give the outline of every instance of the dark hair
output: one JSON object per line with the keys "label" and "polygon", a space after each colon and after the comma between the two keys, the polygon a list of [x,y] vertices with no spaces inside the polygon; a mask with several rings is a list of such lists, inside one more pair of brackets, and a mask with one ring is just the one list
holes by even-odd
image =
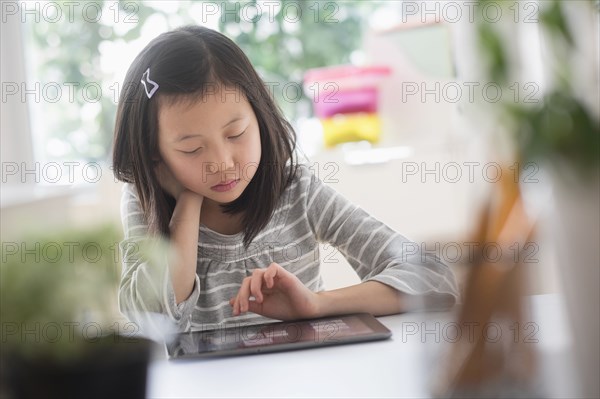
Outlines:
{"label": "dark hair", "polygon": [[[232,41],[221,33],[199,26],[185,26],[160,35],[149,43],[135,59],[127,72],[118,104],[114,136],[113,161],[113,171],[118,179],[135,185],[151,234],[169,235],[169,224],[176,201],[161,189],[155,171],[155,160],[160,157],[158,147],[158,112],[160,104],[172,104],[182,101],[196,101],[217,85],[239,89],[249,102],[257,118],[260,134],[262,155],[254,177],[241,196],[233,202],[221,206],[226,213],[235,214],[245,211],[242,221],[244,226],[244,246],[248,246],[256,236],[268,223],[283,193],[295,176],[298,164],[295,158],[296,135],[291,125],[285,119],[259,76],[242,50]],[[149,99],[140,80],[147,68],[151,68],[150,79],[158,84],[160,89]]]}

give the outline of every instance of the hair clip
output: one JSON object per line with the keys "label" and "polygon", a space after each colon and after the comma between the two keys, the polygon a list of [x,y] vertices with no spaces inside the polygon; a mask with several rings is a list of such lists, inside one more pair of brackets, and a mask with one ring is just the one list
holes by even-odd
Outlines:
{"label": "hair clip", "polygon": [[[159,87],[159,85],[155,82],[151,80],[150,80],[149,76],[150,68],[148,68],[144,73],[142,76],[141,82],[144,86],[144,88],[149,99],[151,98]],[[153,86],[151,90],[149,92],[148,89],[147,82],[151,84]]]}

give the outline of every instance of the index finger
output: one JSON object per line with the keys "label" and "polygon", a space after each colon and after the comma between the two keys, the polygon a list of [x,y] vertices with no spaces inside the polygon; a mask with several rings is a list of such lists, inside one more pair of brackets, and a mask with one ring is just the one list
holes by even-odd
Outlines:
{"label": "index finger", "polygon": [[278,265],[279,264],[272,262],[267,269],[264,274],[264,279],[267,285],[267,288],[273,288],[274,284],[274,279],[277,275],[280,268],[282,267]]}

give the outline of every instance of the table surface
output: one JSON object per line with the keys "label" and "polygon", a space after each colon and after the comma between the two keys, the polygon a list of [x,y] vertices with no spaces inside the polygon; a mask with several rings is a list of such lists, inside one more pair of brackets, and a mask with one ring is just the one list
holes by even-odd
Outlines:
{"label": "table surface", "polygon": [[[170,361],[162,353],[150,364],[147,394],[149,398],[170,397],[176,398],[195,397],[371,397],[432,397],[433,387],[439,380],[442,362],[457,332],[454,312],[419,312],[377,318],[393,332],[392,338],[382,341],[246,356]],[[519,338],[535,346],[539,366],[537,380],[546,397],[569,397],[574,385],[570,364],[570,335],[561,296],[553,294],[527,297],[531,313],[520,328]],[[515,329],[491,328],[486,332],[491,339],[499,333],[515,335]]]}

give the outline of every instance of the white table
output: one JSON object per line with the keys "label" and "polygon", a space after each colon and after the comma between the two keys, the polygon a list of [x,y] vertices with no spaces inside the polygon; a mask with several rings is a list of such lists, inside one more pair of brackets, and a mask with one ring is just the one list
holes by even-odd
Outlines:
{"label": "white table", "polygon": [[[171,397],[175,398],[206,397],[348,397],[431,397],[431,389],[439,375],[440,359],[449,347],[443,336],[449,336],[450,330],[442,330],[453,321],[453,313],[431,313],[410,313],[379,318],[394,334],[391,340],[276,353],[235,357],[170,361],[165,358],[154,360],[148,371],[148,398]],[[561,298],[557,295],[539,295],[530,297],[532,313],[531,320],[538,328],[533,337],[538,341],[535,345],[540,361],[539,378],[547,397],[567,397],[573,386],[568,356],[570,340]]]}

